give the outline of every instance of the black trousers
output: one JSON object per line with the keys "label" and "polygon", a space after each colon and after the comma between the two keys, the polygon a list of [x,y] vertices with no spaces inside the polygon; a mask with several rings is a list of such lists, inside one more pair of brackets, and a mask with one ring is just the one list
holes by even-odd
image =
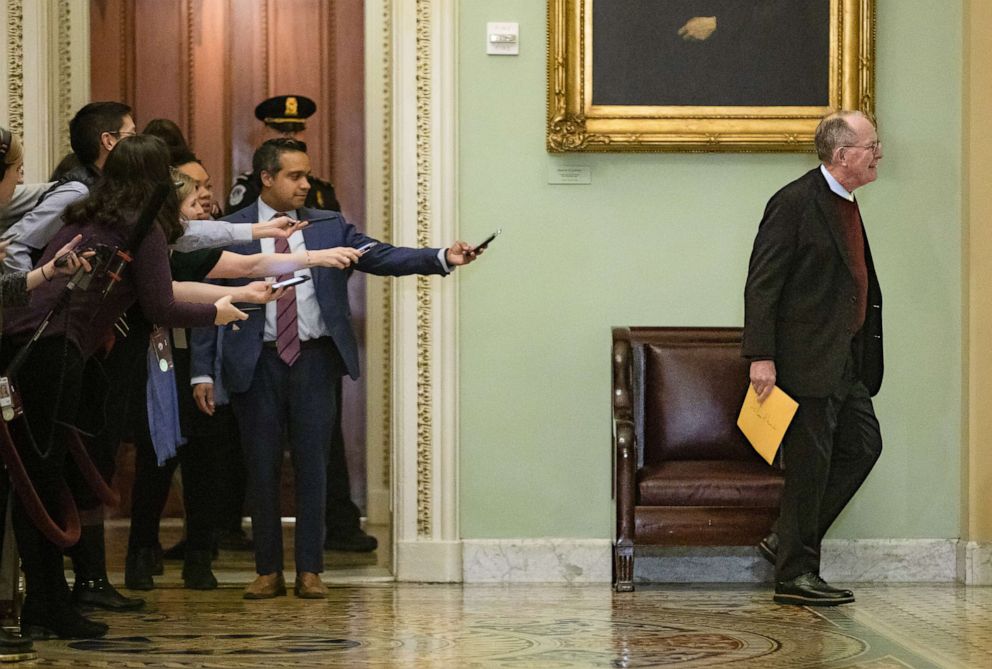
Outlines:
{"label": "black trousers", "polygon": [[176,468],[181,465],[183,498],[186,518],[187,548],[191,550],[211,550],[215,522],[212,511],[213,486],[216,478],[209,446],[194,438],[189,439],[186,445],[180,447],[176,456],[168,460],[160,468],[151,442],[146,434],[135,440],[135,479],[132,500],[132,514],[128,546],[129,550],[156,546],[159,542],[160,522]]}
{"label": "black trousers", "polygon": [[[137,307],[128,311],[127,318],[130,329],[127,337],[118,335],[111,351],[105,355],[100,352],[87,360],[84,376],[84,392],[79,402],[78,426],[83,433],[83,441],[91,458],[105,480],[111,482],[115,473],[117,452],[122,439],[130,433],[137,403],[143,403],[146,374],[145,364],[150,328]],[[67,480],[78,500],[81,511],[95,509],[102,505],[87,482],[83,480],[74,464],[70,463],[66,472]]]}
{"label": "black trousers", "polygon": [[[34,486],[47,511],[56,522],[64,526],[60,499],[65,479],[67,447],[66,426],[75,423],[78,398],[82,389],[84,361],[78,348],[60,335],[40,339],[33,347],[15,382],[24,404],[24,416],[9,424],[15,445]],[[36,527],[19,498],[15,494],[12,509],[12,521],[19,548],[28,597],[44,599],[58,599],[67,595],[68,590],[64,576],[62,551],[45,537]],[[16,348],[5,341],[2,364],[6,368]]]}
{"label": "black trousers", "polygon": [[[223,442],[225,424],[222,409],[226,409],[230,424],[234,420],[229,408],[219,407],[214,416],[206,416],[196,409],[191,398],[189,349],[173,348],[173,356],[183,434],[188,442],[179,448],[176,456],[159,466],[148,427],[147,394],[144,381],[136,394],[135,429],[135,474],[132,497],[132,513],[128,546],[130,550],[153,547],[159,544],[160,519],[166,505],[176,467],[181,467],[183,497],[185,510],[187,548],[194,550],[212,550],[214,531],[218,524],[218,510],[222,504],[228,504],[231,494],[226,489],[231,470],[242,471],[242,461],[239,443],[234,442],[235,457],[225,460],[229,450]],[[245,495],[242,487],[237,505],[240,525],[240,508]],[[145,365],[140,376],[146,381],[148,372]]]}
{"label": "black trousers", "polygon": [[358,507],[351,499],[350,479],[346,457],[342,425],[342,376],[332,379],[336,386],[336,413],[335,426],[331,437],[326,474],[327,493],[326,498],[325,523],[327,536],[347,537],[359,529],[361,513]]}
{"label": "black trousers", "polygon": [[198,431],[197,435],[187,435],[190,442],[187,446],[204,448],[212,459],[215,476],[212,501],[216,529],[220,531],[240,532],[244,514],[246,494],[246,475],[243,452],[236,418],[230,404],[216,406],[214,416],[199,414],[197,422],[207,427]]}
{"label": "black trousers", "polygon": [[790,580],[806,572],[820,573],[820,543],[829,528],[865,480],[881,453],[882,439],[869,392],[857,378],[853,355],[847,367],[842,388],[829,397],[796,397],[799,407],[782,445],[785,481],[777,527],[779,538],[775,579],[781,581]]}

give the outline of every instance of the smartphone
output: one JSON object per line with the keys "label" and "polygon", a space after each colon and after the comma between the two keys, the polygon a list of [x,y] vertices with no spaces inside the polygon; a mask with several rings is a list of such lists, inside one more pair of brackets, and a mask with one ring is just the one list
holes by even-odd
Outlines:
{"label": "smartphone", "polygon": [[310,276],[295,276],[285,280],[271,284],[271,289],[274,290],[281,288],[299,285],[310,280]]}
{"label": "smartphone", "polygon": [[359,253],[363,255],[374,247],[378,245],[378,242],[369,242],[361,246],[356,249]]}
{"label": "smartphone", "polygon": [[478,245],[474,247],[475,251],[485,250],[491,242],[502,232],[502,228],[498,229],[488,237],[484,241]]}
{"label": "smartphone", "polygon": [[263,306],[258,304],[252,303],[233,303],[233,306],[244,312],[251,312],[260,310]]}

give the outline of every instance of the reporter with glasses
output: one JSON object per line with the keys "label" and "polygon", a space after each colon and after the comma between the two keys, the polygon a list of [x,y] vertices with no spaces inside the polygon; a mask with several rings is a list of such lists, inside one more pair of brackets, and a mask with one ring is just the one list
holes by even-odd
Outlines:
{"label": "reporter with glasses", "polygon": [[[83,376],[84,363],[111,337],[113,324],[136,301],[149,318],[167,327],[223,325],[246,317],[226,295],[210,305],[176,302],[169,269],[168,244],[181,234],[178,208],[169,173],[167,148],[158,138],[138,136],[122,139],[105,162],[102,178],[86,198],[65,209],[64,225],[42,253],[41,268],[46,268],[63,252],[66,243],[82,235],[84,248],[122,250],[132,236],[140,211],[156,191],[166,190],[165,200],[146,233],[127,250],[133,259],[120,274],[120,280],[108,289],[110,278],[95,271],[91,289],[73,292],[65,309],[50,321],[47,329],[26,354],[24,372],[12,380],[23,398],[24,418],[11,423],[18,452],[49,515],[53,515],[64,486],[63,474],[69,428],[76,423],[78,402],[91,380]],[[18,497],[13,504],[13,524],[19,545],[27,592],[21,622],[22,633],[38,638],[90,638],[105,635],[108,626],[82,616],[73,606],[63,570],[61,550],[37,528]],[[5,345],[0,357],[4,369],[25,344],[62,296],[69,280],[64,274],[52,276],[47,272],[28,306],[8,310],[4,327]]]}

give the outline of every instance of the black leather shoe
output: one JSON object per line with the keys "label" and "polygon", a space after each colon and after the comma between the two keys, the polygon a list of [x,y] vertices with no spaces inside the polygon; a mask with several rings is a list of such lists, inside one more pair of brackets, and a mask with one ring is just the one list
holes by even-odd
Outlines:
{"label": "black leather shoe", "polygon": [[145,605],[145,600],[140,598],[130,598],[123,595],[105,578],[100,578],[89,580],[76,579],[72,593],[72,602],[78,606],[96,608],[114,611],[125,611],[138,609]]}
{"label": "black leather shoe", "polygon": [[186,589],[203,590],[217,589],[218,583],[211,569],[211,555],[209,550],[191,550],[187,550],[182,575]]}
{"label": "black leather shoe", "polygon": [[332,550],[365,553],[377,550],[378,542],[376,538],[367,534],[360,528],[354,528],[352,531],[345,533],[328,534],[325,539],[324,546],[325,550]]}
{"label": "black leather shoe", "polygon": [[33,651],[33,644],[31,639],[13,634],[0,626],[0,655],[19,655]]}
{"label": "black leather shoe", "polygon": [[155,588],[153,578],[154,562],[153,549],[149,547],[129,549],[126,559],[125,570],[125,587],[134,590],[151,590]]}
{"label": "black leather shoe", "polygon": [[774,601],[780,604],[808,606],[831,606],[855,602],[853,595],[845,597],[841,592],[831,588],[832,591],[824,590],[825,582],[812,572],[807,572],[793,579],[776,583]]}
{"label": "black leather shoe", "polygon": [[815,575],[815,580],[820,590],[827,592],[832,592],[837,593],[844,597],[854,598],[854,592],[848,589],[839,589],[832,586],[822,579],[819,575]]}
{"label": "black leather shoe", "polygon": [[106,624],[91,620],[83,616],[66,599],[47,600],[33,599],[29,595],[25,602],[21,615],[21,634],[34,640],[57,639],[82,639],[103,637],[109,629]]}
{"label": "black leather shoe", "polygon": [[757,547],[760,554],[763,558],[774,566],[777,561],[777,551],[779,543],[779,537],[774,531],[759,542]]}

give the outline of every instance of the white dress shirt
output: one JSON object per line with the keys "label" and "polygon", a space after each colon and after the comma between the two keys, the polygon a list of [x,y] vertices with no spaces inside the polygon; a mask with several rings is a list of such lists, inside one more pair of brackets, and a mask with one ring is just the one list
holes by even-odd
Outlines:
{"label": "white dress shirt", "polygon": [[842,186],[823,164],[821,164],[820,169],[826,180],[831,191],[843,198],[851,202],[855,200],[854,195]]}
{"label": "white dress shirt", "polygon": [[[296,293],[298,328],[300,340],[304,341],[330,335],[330,331],[323,322],[316,296],[311,274],[309,268],[295,271],[295,276],[311,276],[311,280],[293,287]],[[265,309],[266,320],[264,334],[264,341],[275,341],[277,336],[277,305],[275,300],[266,304]],[[297,211],[278,212],[270,207],[260,198],[258,202],[259,221],[272,220],[279,212],[296,219]],[[302,231],[296,231],[288,239],[290,252],[307,251]],[[275,239],[264,238],[260,240],[262,253],[275,253]]]}

